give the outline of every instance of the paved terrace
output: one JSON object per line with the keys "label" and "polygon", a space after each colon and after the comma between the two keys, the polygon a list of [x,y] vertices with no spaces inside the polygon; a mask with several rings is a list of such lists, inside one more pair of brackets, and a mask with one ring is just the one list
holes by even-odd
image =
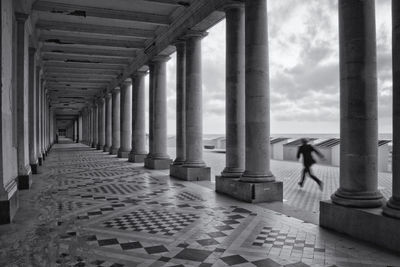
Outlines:
{"label": "paved terrace", "polygon": [[[391,253],[320,228],[314,224],[290,217],[263,207],[240,202],[217,194],[204,183],[185,182],[168,177],[165,172],[145,170],[140,164],[134,164],[80,144],[57,144],[53,148],[39,175],[35,175],[33,189],[21,192],[21,207],[15,218],[15,224],[0,226],[0,266],[204,266],[388,266],[400,266],[400,258]],[[273,170],[278,177],[285,177],[285,197],[289,204],[297,203],[301,207],[314,207],[307,202],[330,196],[327,189],[322,195],[310,181],[303,190],[298,190],[295,186],[300,166],[294,163],[273,162]],[[337,168],[317,166],[316,171],[325,181],[329,190],[336,185]]]}

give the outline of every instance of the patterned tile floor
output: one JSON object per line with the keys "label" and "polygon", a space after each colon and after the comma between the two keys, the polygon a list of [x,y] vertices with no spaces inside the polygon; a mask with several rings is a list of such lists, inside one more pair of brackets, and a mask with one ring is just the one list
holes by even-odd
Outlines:
{"label": "patterned tile floor", "polygon": [[165,171],[148,171],[139,164],[133,164],[79,144],[60,144],[54,146],[39,175],[35,175],[33,189],[20,193],[21,207],[13,224],[0,227],[0,266],[164,266],[264,266],[400,266],[400,257],[377,248],[322,229],[316,225],[293,218],[260,206],[244,203],[216,194],[212,189],[212,184],[184,182],[168,177]]}

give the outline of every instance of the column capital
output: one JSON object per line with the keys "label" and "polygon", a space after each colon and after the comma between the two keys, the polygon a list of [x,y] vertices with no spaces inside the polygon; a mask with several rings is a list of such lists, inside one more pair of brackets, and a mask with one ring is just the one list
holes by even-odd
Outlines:
{"label": "column capital", "polygon": [[222,9],[226,12],[227,10],[234,9],[244,9],[245,5],[244,1],[240,0],[233,0],[231,1],[230,1],[223,5]]}
{"label": "column capital", "polygon": [[120,87],[118,86],[119,87],[115,87],[112,91],[111,93],[113,94],[121,92],[120,91]]}
{"label": "column capital", "polygon": [[120,87],[126,86],[132,84],[132,79],[130,78],[125,79],[123,82],[122,81]]}
{"label": "column capital", "polygon": [[23,23],[29,18],[29,14],[19,12],[15,12],[15,18],[17,22]]}
{"label": "column capital", "polygon": [[171,60],[171,57],[166,55],[160,55],[156,56],[151,59],[151,63],[162,62],[167,62],[170,58]]}
{"label": "column capital", "polygon": [[186,46],[186,43],[185,38],[181,37],[177,38],[175,41],[174,40],[171,44],[178,48],[178,46],[180,47],[184,46],[182,47]]}
{"label": "column capital", "polygon": [[147,70],[145,71],[139,70],[137,71],[133,73],[132,72],[131,79],[133,80],[137,77],[141,77],[147,75],[148,71]]}
{"label": "column capital", "polygon": [[112,93],[110,92],[105,93],[105,97],[104,95],[105,99],[110,99],[112,97]]}
{"label": "column capital", "polygon": [[198,31],[191,30],[187,31],[183,37],[186,40],[195,38],[202,39],[208,35],[208,32],[204,31]]}

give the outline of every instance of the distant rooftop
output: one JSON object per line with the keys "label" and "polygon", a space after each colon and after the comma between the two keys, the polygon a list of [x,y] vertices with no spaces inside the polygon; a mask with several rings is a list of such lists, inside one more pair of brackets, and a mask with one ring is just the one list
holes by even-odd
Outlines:
{"label": "distant rooftop", "polygon": [[[297,139],[293,141],[289,142],[283,145],[286,146],[300,146],[302,143],[302,139],[304,138],[300,138],[298,139]],[[306,138],[309,142],[312,141],[314,141],[318,139],[316,138]]]}
{"label": "distant rooftop", "polygon": [[271,139],[270,142],[271,145],[274,144],[284,141],[288,140],[288,138],[283,137],[279,137],[277,138]]}
{"label": "distant rooftop", "polygon": [[328,139],[317,144],[316,145],[317,147],[324,148],[328,148],[333,147],[340,144],[340,139],[336,138],[331,138],[329,139]]}

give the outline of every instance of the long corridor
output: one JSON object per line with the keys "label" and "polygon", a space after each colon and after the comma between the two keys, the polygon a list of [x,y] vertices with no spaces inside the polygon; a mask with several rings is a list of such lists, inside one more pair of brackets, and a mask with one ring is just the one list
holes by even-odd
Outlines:
{"label": "long corridor", "polygon": [[217,194],[200,183],[184,182],[169,177],[166,171],[152,171],[144,169],[141,164],[134,164],[80,144],[67,143],[54,145],[39,174],[34,176],[34,183],[31,190],[20,192],[20,207],[13,224],[0,226],[0,266],[203,266],[356,266],[400,266],[400,258],[394,254],[325,230],[315,225],[254,205],[244,203]]}

